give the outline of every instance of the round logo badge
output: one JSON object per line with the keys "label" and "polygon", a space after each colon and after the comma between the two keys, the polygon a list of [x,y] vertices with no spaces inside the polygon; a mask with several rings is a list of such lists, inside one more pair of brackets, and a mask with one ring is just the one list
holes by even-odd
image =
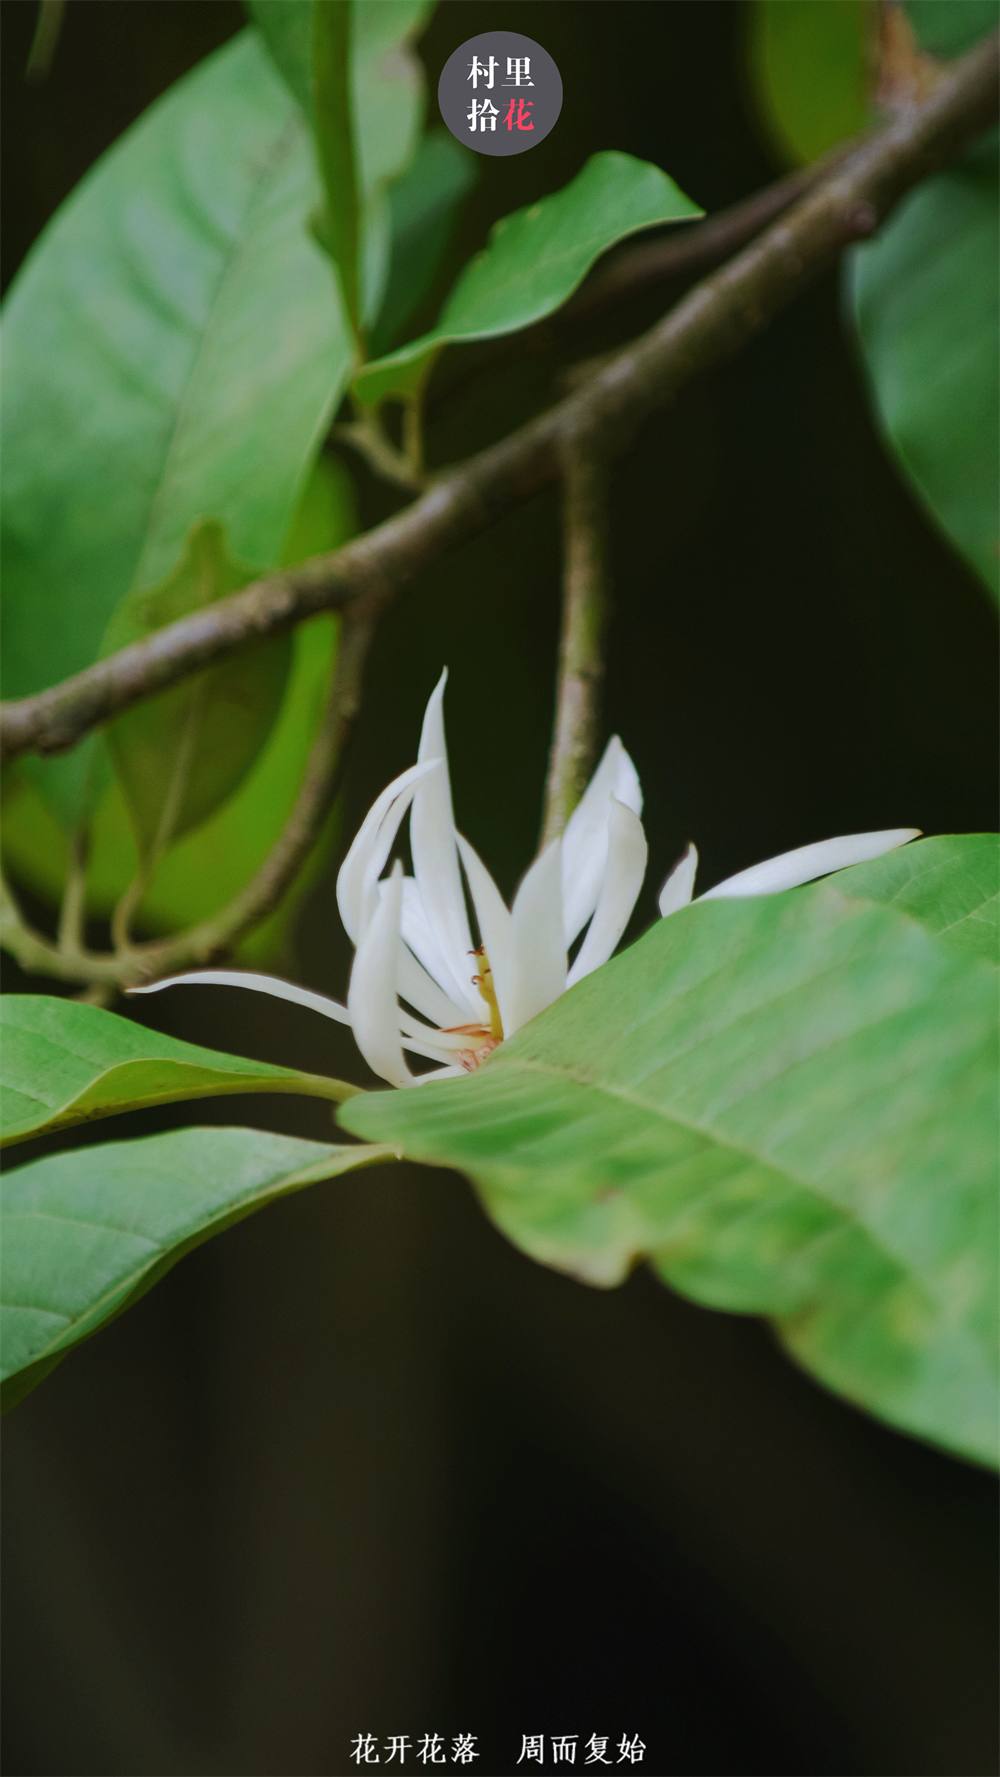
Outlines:
{"label": "round logo badge", "polygon": [[557,66],[549,54],[533,39],[511,31],[497,29],[469,39],[449,57],[439,79],[438,98],[442,118],[455,137],[479,153],[497,156],[519,154],[535,146],[553,129],[562,107],[562,83]]}

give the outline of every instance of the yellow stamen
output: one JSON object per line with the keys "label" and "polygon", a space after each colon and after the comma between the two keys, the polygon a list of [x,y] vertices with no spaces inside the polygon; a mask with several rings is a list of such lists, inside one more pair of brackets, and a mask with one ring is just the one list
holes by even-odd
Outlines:
{"label": "yellow stamen", "polygon": [[473,953],[482,961],[482,971],[472,978],[481,996],[490,1008],[490,1034],[496,1043],[503,1041],[503,1028],[494,988],[492,973],[484,945]]}

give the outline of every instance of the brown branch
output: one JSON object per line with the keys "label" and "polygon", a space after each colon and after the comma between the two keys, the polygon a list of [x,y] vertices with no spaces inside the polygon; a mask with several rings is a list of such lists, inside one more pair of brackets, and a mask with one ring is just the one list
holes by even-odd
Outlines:
{"label": "brown branch", "polygon": [[594,439],[584,436],[569,442],[564,451],[563,486],[563,603],[554,725],[547,774],[541,848],[562,833],[583,792],[595,760],[599,723],[600,694],[604,676],[603,641],[607,618],[606,560],[607,556],[608,468]]}
{"label": "brown branch", "polygon": [[29,750],[48,752],[69,748],[95,725],[213,661],[298,623],[320,610],[353,606],[360,620],[369,623],[402,587],[443,551],[485,528],[558,474],[564,440],[594,428],[609,456],[623,451],[646,415],[670,401],[692,377],[736,352],[835,260],[846,244],[868,236],[901,196],[994,122],[997,116],[998,39],[994,34],[958,63],[926,99],[862,142],[773,225],[718,271],[691,289],[670,313],[577,391],[500,443],[435,479],[427,492],[401,513],[343,549],[274,575],[162,630],[49,690],[4,707],[0,724],[4,759]]}
{"label": "brown branch", "polygon": [[227,906],[189,930],[173,936],[131,946],[114,954],[95,952],[65,944],[59,949],[27,926],[8,887],[0,882],[0,936],[4,946],[27,972],[39,972],[65,982],[115,989],[139,984],[206,963],[230,949],[234,942],[273,911],[291,884],[317,838],[339,786],[348,734],[359,703],[363,667],[371,637],[371,626],[345,618],[342,627],[333,682],[323,720],[315,738],[293,811],[280,837],[256,873]]}

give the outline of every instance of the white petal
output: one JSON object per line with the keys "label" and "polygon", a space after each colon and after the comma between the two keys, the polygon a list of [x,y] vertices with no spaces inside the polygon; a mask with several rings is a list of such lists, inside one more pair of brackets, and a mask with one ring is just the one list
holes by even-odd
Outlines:
{"label": "white petal", "polygon": [[461,1077],[468,1072],[461,1064],[445,1066],[431,1072],[412,1078],[410,1084],[415,1087],[446,1078],[456,1078]]}
{"label": "white petal", "polygon": [[[381,853],[376,878],[383,866],[396,831],[411,800],[415,784],[436,768],[434,761],[426,761],[412,766],[389,784],[369,810],[342,864],[337,881],[337,899],[343,925],[351,941],[356,945],[362,930],[364,885],[373,857]],[[387,845],[382,848],[389,827],[383,828],[397,800],[404,797]]]}
{"label": "white petal", "polygon": [[404,877],[402,909],[402,933],[405,942],[426,973],[438,984],[450,1006],[456,1007],[457,1017],[435,1020],[442,1024],[466,1022],[480,1014],[482,1002],[470,979],[477,970],[471,944],[464,958],[464,980],[456,983],[450,959],[439,944],[436,930],[431,926],[415,878]]}
{"label": "white petal", "polygon": [[563,918],[561,841],[555,839],[530,867],[519,888],[512,907],[506,986],[507,1014],[503,1018],[505,1033],[508,1037],[555,1000],[566,988],[566,956]]}
{"label": "white petal", "polygon": [[457,853],[442,706],[447,674],[445,669],[426,707],[417,761],[441,758],[445,767],[422,782],[415,794],[410,823],[410,841],[415,875],[424,912],[437,949],[446,965],[448,979],[442,979],[436,968],[431,971],[453,998],[474,1007],[479,997],[470,982],[469,952],[472,948]]}
{"label": "white petal", "polygon": [[511,916],[489,872],[467,840],[460,834],[455,835],[468,881],[482,943],[486,951],[493,977],[493,984],[502,1023],[507,1032],[506,1012]]}
{"label": "white petal", "polygon": [[648,856],[648,848],[641,822],[632,810],[613,797],[608,828],[608,858],[597,906],[582,946],[568,977],[567,985],[572,986],[610,958],[627,924],[642,885]]}
{"label": "white petal", "polygon": [[573,942],[596,907],[607,858],[607,825],[612,795],[640,816],[642,809],[642,795],[635,767],[618,737],[613,736],[563,834],[562,847],[566,947]]}
{"label": "white petal", "polygon": [[396,985],[402,890],[402,866],[397,860],[384,894],[380,897],[356,950],[348,993],[348,1008],[358,1047],[371,1068],[390,1083],[402,1087],[410,1083],[411,1077],[404,1060],[400,1040]]}
{"label": "white petal", "polygon": [[[398,958],[397,989],[400,997],[439,1027],[445,1028],[466,1022],[466,1010],[455,1005],[421,965],[406,943],[401,940]],[[405,926],[405,901],[404,897],[404,930]]]}
{"label": "white petal", "polygon": [[690,844],[665,881],[660,893],[658,904],[660,914],[665,917],[679,910],[691,902],[698,863],[698,853],[694,844]]}
{"label": "white petal", "polygon": [[327,997],[273,977],[246,972],[205,970],[169,977],[147,986],[127,988],[128,995],[149,994],[177,984],[224,985],[250,989],[306,1007],[344,1024],[351,1025],[351,1019],[348,1009]]}
{"label": "white petal", "polygon": [[743,871],[715,886],[698,899],[729,898],[770,894],[801,885],[840,869],[876,858],[919,837],[919,829],[896,829],[836,838],[795,849]]}

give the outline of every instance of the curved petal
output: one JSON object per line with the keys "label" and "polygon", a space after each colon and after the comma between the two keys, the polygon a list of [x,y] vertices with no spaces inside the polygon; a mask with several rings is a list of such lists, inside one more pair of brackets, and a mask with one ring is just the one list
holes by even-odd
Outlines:
{"label": "curved petal", "polygon": [[554,840],[528,870],[517,892],[512,909],[506,983],[507,1016],[502,1015],[505,1033],[508,1037],[561,995],[566,986],[566,957],[563,914],[561,841]]}
{"label": "curved petal", "polygon": [[666,879],[660,892],[658,906],[661,916],[666,917],[687,905],[691,902],[698,863],[698,853],[694,844],[689,845]]}
{"label": "curved petal", "polygon": [[467,840],[456,832],[456,839],[469,886],[481,940],[489,960],[498,1007],[505,1032],[508,1028],[505,1013],[511,922],[511,916],[489,872]]}
{"label": "curved petal", "polygon": [[469,952],[464,957],[465,991],[460,991],[453,981],[453,971],[428,918],[417,882],[412,877],[404,877],[402,907],[402,935],[405,943],[426,974],[435,982],[440,984],[440,990],[450,1005],[460,1009],[455,1017],[446,1017],[435,1021],[443,1024],[467,1022],[478,1010],[480,1003],[471,981],[475,968],[470,938]]}
{"label": "curved petal", "polygon": [[618,736],[613,736],[563,834],[562,862],[566,945],[570,946],[596,908],[607,859],[607,825],[612,795],[639,816],[642,811],[642,793],[635,767]]}
{"label": "curved petal", "polygon": [[475,1005],[479,997],[469,983],[468,957],[472,947],[456,845],[442,704],[448,674],[445,669],[426,706],[417,761],[441,758],[445,768],[424,780],[415,793],[410,823],[410,842],[415,876],[424,913],[447,976],[446,980],[436,967],[432,972],[449,994],[463,1004]]}
{"label": "curved petal", "polygon": [[402,866],[397,860],[385,891],[381,896],[356,949],[348,993],[348,1009],[358,1048],[372,1069],[391,1084],[401,1087],[409,1085],[412,1077],[404,1061],[400,1039],[396,984],[402,891]]}
{"label": "curved petal", "polygon": [[[415,764],[391,782],[372,805],[345,858],[337,878],[337,900],[342,922],[351,942],[357,945],[362,928],[364,888],[373,858],[381,853],[375,877],[380,873],[400,823],[412,799],[414,786],[441,762],[429,760]],[[402,801],[397,811],[393,809],[398,800]],[[398,816],[392,826],[392,813]]]}
{"label": "curved petal", "polygon": [[397,990],[400,997],[434,1024],[442,1028],[448,1028],[462,1023],[466,1016],[466,1009],[456,1006],[431,977],[405,942],[401,938],[398,957]]}
{"label": "curved petal", "polygon": [[771,894],[795,887],[851,865],[872,860],[919,837],[921,829],[895,829],[840,837],[798,848],[756,865],[725,880],[701,896],[699,900]]}
{"label": "curved petal", "polygon": [[146,986],[133,987],[125,990],[128,995],[150,994],[178,984],[223,985],[244,988],[259,992],[300,1005],[347,1025],[351,1025],[351,1016],[347,1008],[328,998],[277,978],[247,972],[206,970],[186,973],[166,978]]}
{"label": "curved petal", "polygon": [[632,809],[612,798],[608,829],[608,850],[607,863],[596,909],[579,953],[569,973],[567,985],[571,987],[610,958],[625,929],[642,885],[648,856],[648,847],[641,822]]}

